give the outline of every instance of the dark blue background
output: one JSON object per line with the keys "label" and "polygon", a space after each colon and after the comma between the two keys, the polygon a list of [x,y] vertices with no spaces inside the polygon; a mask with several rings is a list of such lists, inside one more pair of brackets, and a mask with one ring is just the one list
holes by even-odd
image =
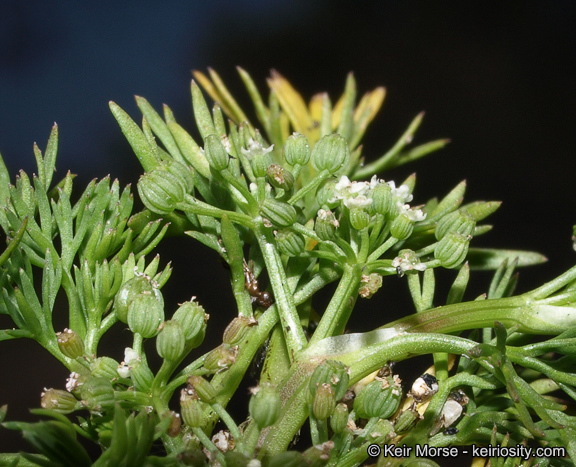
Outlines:
{"label": "dark blue background", "polygon": [[[244,92],[234,66],[242,65],[264,89],[266,76],[272,67],[284,74],[306,97],[327,89],[334,97],[342,91],[346,73],[354,70],[361,93],[383,84],[388,92],[383,110],[370,129],[363,151],[367,158],[376,157],[389,147],[420,110],[428,112],[415,142],[449,136],[453,141],[446,149],[413,166],[404,166],[388,176],[400,180],[416,169],[418,176],[414,202],[445,193],[465,177],[468,181],[468,199],[499,199],[505,202],[493,219],[497,229],[477,242],[484,245],[532,249],[548,255],[550,263],[522,273],[523,291],[571,266],[576,256],[570,247],[571,225],[576,223],[576,189],[573,185],[575,164],[576,54],[575,3],[568,1],[544,2],[527,1],[483,2],[474,7],[457,2],[307,1],[189,1],[59,2],[4,0],[0,6],[0,151],[13,175],[21,168],[34,173],[33,141],[44,148],[53,121],[58,122],[60,133],[58,174],[77,173],[80,187],[90,179],[110,174],[124,183],[135,183],[141,171],[107,107],[112,99],[139,120],[133,94],[143,95],[157,108],[167,102],[185,128],[192,128],[189,87],[192,69],[216,68],[237,96]],[[0,403],[10,403],[9,419],[26,417],[26,407],[36,406],[42,386],[63,387],[66,372],[50,367],[44,351],[26,342],[0,343]],[[176,238],[167,242],[174,248],[163,253],[164,260],[174,259],[175,277],[185,278],[184,288],[176,280],[166,288],[174,294],[173,303],[197,294],[212,316],[211,325],[220,329],[232,316],[231,310],[222,310],[219,301],[231,295],[223,285],[225,270],[205,271],[206,250]],[[379,324],[390,320],[388,309],[406,314],[411,309],[390,304],[373,319]],[[0,429],[0,451],[18,449],[14,437]],[[379,303],[376,296],[368,305],[386,303],[386,286]],[[363,312],[367,318],[375,314],[369,310]]]}

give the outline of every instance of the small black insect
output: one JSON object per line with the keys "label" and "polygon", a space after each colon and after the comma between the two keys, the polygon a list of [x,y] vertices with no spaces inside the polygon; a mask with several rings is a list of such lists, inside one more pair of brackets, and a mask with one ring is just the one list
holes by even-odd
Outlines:
{"label": "small black insect", "polygon": [[253,299],[259,306],[265,310],[269,308],[273,303],[274,301],[272,293],[267,291],[260,291],[258,286],[258,282],[254,274],[253,269],[253,264],[251,260],[249,266],[244,259],[244,261],[245,288],[253,298]]}
{"label": "small black insect", "polygon": [[444,432],[445,435],[454,435],[458,433],[460,431],[455,427],[448,427]]}

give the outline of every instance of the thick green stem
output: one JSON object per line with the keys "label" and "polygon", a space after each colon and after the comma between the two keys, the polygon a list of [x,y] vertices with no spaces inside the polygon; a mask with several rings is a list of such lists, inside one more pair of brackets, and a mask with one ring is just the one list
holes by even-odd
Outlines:
{"label": "thick green stem", "polygon": [[547,305],[542,305],[528,294],[507,298],[460,303],[436,308],[406,317],[385,325],[383,328],[393,328],[400,331],[413,332],[440,332],[449,333],[478,328],[492,328],[495,321],[500,321],[506,328],[515,327],[518,332],[550,335],[559,334],[569,327],[576,325],[576,308]]}
{"label": "thick green stem", "polygon": [[268,274],[274,295],[287,346],[291,359],[307,344],[307,340],[302,328],[292,293],[288,289],[287,285],[288,283],[281,259],[274,245],[268,242],[265,236],[260,232],[257,237],[266,265]]}
{"label": "thick green stem", "polygon": [[310,341],[311,345],[326,337],[337,335],[343,332],[358,295],[358,289],[361,279],[362,271],[360,265],[355,265],[345,264],[343,268],[343,274],[335,294],[334,295],[324,313]]}
{"label": "thick green stem", "polygon": [[[328,359],[336,359],[351,367],[350,383],[353,384],[368,374],[380,368],[388,361],[400,361],[413,356],[437,352],[444,352],[463,355],[476,346],[476,342],[459,337],[436,334],[416,334],[398,335],[398,333],[381,330],[366,334],[365,342],[357,342],[357,349],[346,352],[339,343],[331,347],[327,341],[325,346],[322,341],[316,346],[310,347],[300,354],[284,384],[280,387],[281,397],[284,402],[279,420],[273,426],[263,430],[261,435],[262,455],[267,452],[273,454],[285,450],[295,434],[300,428],[308,415],[306,393],[308,380],[317,366]],[[347,341],[351,335],[345,335],[327,339],[326,341],[340,340]]]}

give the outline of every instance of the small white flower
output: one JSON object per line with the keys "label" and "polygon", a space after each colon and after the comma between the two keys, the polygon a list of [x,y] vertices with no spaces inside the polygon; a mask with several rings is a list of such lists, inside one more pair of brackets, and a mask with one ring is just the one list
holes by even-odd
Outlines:
{"label": "small white flower", "polygon": [[320,209],[317,214],[319,220],[328,221],[335,227],[339,227],[339,222],[334,215],[332,211],[328,210]]}
{"label": "small white flower", "polygon": [[247,157],[250,158],[254,157],[255,155],[266,154],[272,151],[274,147],[273,143],[269,148],[264,148],[261,143],[250,138],[248,144],[248,149],[241,148],[242,153]]}
{"label": "small white flower", "polygon": [[131,348],[127,347],[124,354],[125,356],[124,360],[126,364],[131,365],[135,363],[140,361],[140,357],[138,353]]}
{"label": "small white flower", "polygon": [[425,263],[421,263],[419,259],[415,256],[414,252],[404,252],[401,256],[397,256],[392,262],[392,266],[397,269],[399,275],[403,276],[405,272],[415,270],[420,271],[424,271],[427,267]]}
{"label": "small white flower", "polygon": [[425,214],[421,209],[417,209],[411,208],[408,204],[404,204],[400,210],[401,215],[402,214],[406,214],[409,219],[414,222],[421,221],[425,220],[426,216],[426,212]]}
{"label": "small white flower", "polygon": [[347,176],[342,176],[334,187],[334,197],[328,202],[333,202],[338,200],[342,200],[345,206],[351,209],[354,208],[362,208],[368,206],[372,203],[372,199],[365,196],[366,193],[370,190],[371,186],[369,182],[351,182]]}
{"label": "small white flower", "polygon": [[140,357],[138,353],[131,348],[125,348],[125,359],[119,365],[117,369],[118,374],[122,378],[126,378],[130,377],[134,364],[140,361]]}
{"label": "small white flower", "polygon": [[72,372],[69,377],[66,381],[66,391],[71,392],[77,389],[83,384],[79,382],[80,375],[76,372]]}
{"label": "small white flower", "polygon": [[350,209],[359,208],[363,208],[368,206],[372,204],[373,200],[372,198],[368,198],[364,195],[360,195],[353,198],[348,198],[343,201],[346,207]]}
{"label": "small white flower", "polygon": [[409,203],[413,198],[412,194],[410,194],[410,190],[408,186],[404,184],[397,188],[394,181],[390,181],[386,183],[392,188],[392,194],[398,198],[398,202],[402,204]]}
{"label": "small white flower", "polygon": [[378,179],[376,175],[373,175],[369,183],[369,187],[371,191],[373,189],[381,183],[385,183],[384,180]]}
{"label": "small white flower", "polygon": [[232,146],[227,136],[227,135],[223,134],[221,138],[221,141],[227,153],[231,155],[232,147]]}

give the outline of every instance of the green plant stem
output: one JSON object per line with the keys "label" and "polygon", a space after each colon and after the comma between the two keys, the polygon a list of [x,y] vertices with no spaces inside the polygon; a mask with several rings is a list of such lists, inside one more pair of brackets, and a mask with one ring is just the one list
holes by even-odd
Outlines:
{"label": "green plant stem", "polygon": [[550,296],[553,293],[557,291],[561,288],[576,280],[576,266],[574,266],[556,278],[540,287],[530,292],[531,296],[535,299],[543,299]]}
{"label": "green plant stem", "polygon": [[141,357],[143,356],[143,348],[142,350],[143,339],[142,335],[138,333],[134,333],[132,349]]}
{"label": "green plant stem", "polygon": [[343,274],[337,289],[322,317],[310,341],[311,345],[326,337],[332,336],[343,332],[358,295],[358,288],[361,280],[362,270],[359,265],[344,264],[343,269]]}
{"label": "green plant stem", "polygon": [[408,316],[387,324],[381,328],[393,328],[399,331],[414,332],[442,332],[449,333],[478,328],[492,328],[495,321],[499,321],[507,328],[517,326],[517,331],[525,333],[550,335],[559,334],[568,327],[576,325],[576,308],[545,305],[541,305],[528,294],[518,296],[499,299],[468,302],[449,305],[432,309]]}
{"label": "green plant stem", "polygon": [[232,211],[223,210],[201,201],[190,195],[185,195],[185,201],[177,204],[176,208],[188,213],[192,213],[198,215],[203,215],[216,218],[220,218],[224,215],[227,215],[232,221],[243,225],[250,228],[254,228],[254,224],[251,217],[245,214]]}
{"label": "green plant stem", "polygon": [[252,453],[255,451],[259,436],[261,431],[259,427],[254,423],[249,424],[255,426],[250,430],[244,430],[244,444],[247,452]]}
{"label": "green plant stem", "polygon": [[162,392],[161,399],[168,400],[176,389],[180,386],[185,383],[188,377],[194,374],[201,375],[196,371],[203,366],[206,357],[207,353],[203,355],[187,366],[181,371],[178,374],[171,382],[166,385]]}
{"label": "green plant stem", "polygon": [[220,172],[221,176],[237,190],[245,199],[248,204],[250,212],[253,216],[257,215],[258,211],[258,204],[246,186],[246,183],[237,179],[229,169],[226,169]]}
{"label": "green plant stem", "polygon": [[299,189],[287,202],[292,205],[304,197],[310,192],[315,189],[325,180],[332,174],[326,170],[322,170],[305,186]]}
{"label": "green plant stem", "polygon": [[366,262],[370,262],[378,260],[378,258],[398,242],[398,239],[397,239],[393,237],[389,237],[386,241],[369,255]]}
{"label": "green plant stem", "polygon": [[283,266],[282,261],[275,247],[272,243],[268,242],[262,231],[256,235],[265,261],[270,282],[273,290],[278,312],[290,357],[293,360],[296,353],[300,351],[307,343],[306,337],[301,326],[293,295],[287,289],[287,278]]}

